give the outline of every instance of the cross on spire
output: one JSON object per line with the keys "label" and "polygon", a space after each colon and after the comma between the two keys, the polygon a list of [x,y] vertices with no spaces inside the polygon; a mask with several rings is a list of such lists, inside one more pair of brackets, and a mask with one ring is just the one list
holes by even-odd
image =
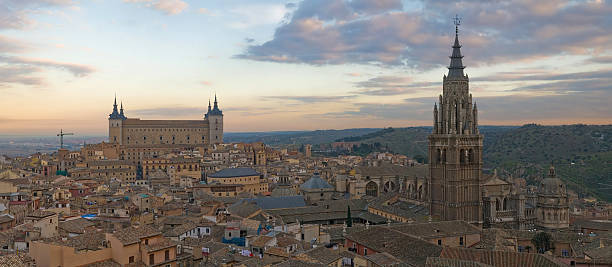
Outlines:
{"label": "cross on spire", "polygon": [[461,23],[461,19],[458,15],[457,13],[456,15],[453,19],[454,24],[456,27],[456,33],[458,36],[458,27]]}

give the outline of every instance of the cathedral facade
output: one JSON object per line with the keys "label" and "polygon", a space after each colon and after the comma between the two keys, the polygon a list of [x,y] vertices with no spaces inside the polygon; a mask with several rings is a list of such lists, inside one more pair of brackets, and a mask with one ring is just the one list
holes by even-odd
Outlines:
{"label": "cathedral facade", "polygon": [[478,113],[476,105],[472,100],[472,96],[469,91],[469,77],[464,73],[464,69],[457,28],[456,33],[448,74],[443,77],[443,91],[439,98],[439,103],[434,105],[433,118],[433,132],[428,138],[429,142],[430,182],[429,188],[430,210],[431,216],[441,220],[462,220],[474,223],[482,223],[482,204],[480,194],[480,186],[483,182],[482,168],[483,164],[482,158],[483,138],[478,129]]}
{"label": "cathedral facade", "polygon": [[116,98],[113,106],[113,110],[109,117],[109,143],[123,146],[130,145],[146,146],[159,145],[189,145],[200,146],[205,145],[218,144],[223,142],[223,112],[219,109],[216,95],[213,108],[209,103],[208,110],[202,120],[142,120],[138,118],[129,118],[125,116],[122,103],[120,109],[117,108],[117,103]]}

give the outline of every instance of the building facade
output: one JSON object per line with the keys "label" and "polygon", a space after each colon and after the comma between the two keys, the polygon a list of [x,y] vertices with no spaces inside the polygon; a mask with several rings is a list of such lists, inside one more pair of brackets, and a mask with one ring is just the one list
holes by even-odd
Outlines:
{"label": "building facade", "polygon": [[142,120],[138,118],[128,118],[124,115],[123,104],[118,111],[116,98],[113,107],[113,111],[109,116],[109,143],[113,144],[126,145],[203,145],[218,144],[223,142],[223,112],[219,109],[216,96],[215,95],[214,107],[208,106],[208,111],[202,120]]}
{"label": "building facade", "polygon": [[482,223],[482,205],[480,197],[480,186],[482,182],[482,158],[483,138],[478,129],[478,113],[476,105],[472,100],[472,96],[469,91],[469,81],[468,76],[464,74],[464,70],[457,29],[448,74],[443,79],[443,94],[439,96],[439,111],[438,105],[434,105],[434,125],[432,134],[428,137],[429,143],[430,183],[429,190],[431,215],[442,220],[463,220],[474,223]]}

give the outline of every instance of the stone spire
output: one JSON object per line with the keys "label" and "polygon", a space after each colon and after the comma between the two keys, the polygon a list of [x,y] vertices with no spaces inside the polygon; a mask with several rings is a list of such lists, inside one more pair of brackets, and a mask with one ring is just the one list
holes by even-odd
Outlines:
{"label": "stone spire", "polygon": [[214,115],[223,115],[221,110],[219,109],[218,104],[217,97],[215,93],[215,96],[212,111],[210,108],[210,101],[209,104],[209,109],[207,115],[207,116]]}
{"label": "stone spire", "polygon": [[120,117],[119,110],[118,112],[118,107],[116,99],[116,94],[115,97],[113,106],[113,110],[111,114],[109,114],[109,119],[119,119]]}
{"label": "stone spire", "polygon": [[209,113],[211,110],[211,102],[209,97],[208,110]]}
{"label": "stone spire", "polygon": [[122,119],[127,119],[125,115],[124,114],[124,110],[123,105],[121,100],[120,112],[119,115]]}
{"label": "stone spire", "polygon": [[458,37],[458,27],[460,24],[460,20],[457,15],[454,20],[454,23],[456,27],[456,34],[454,43],[452,47],[453,49],[452,55],[450,56],[450,60],[451,58],[448,75],[447,77],[452,78],[463,78],[464,76],[463,69],[466,67],[462,65],[462,60],[463,56],[462,56],[460,48],[462,47],[459,42]]}

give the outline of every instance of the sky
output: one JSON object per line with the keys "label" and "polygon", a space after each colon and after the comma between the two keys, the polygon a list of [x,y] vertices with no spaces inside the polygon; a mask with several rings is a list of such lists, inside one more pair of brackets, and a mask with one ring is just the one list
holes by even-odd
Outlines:
{"label": "sky", "polygon": [[226,132],[332,129],[432,125],[432,108],[442,89],[442,77],[446,72],[455,32],[453,17],[460,16],[459,36],[472,94],[478,106],[480,123],[490,125],[521,125],[527,123],[550,125],[582,123],[591,124],[611,124],[612,120],[612,5],[609,0],[568,1],[562,0],[515,1],[465,0],[461,1],[341,0],[301,0],[288,1],[242,0],[0,0],[0,134],[52,134],[62,129],[81,134],[106,134],[114,96],[124,104],[126,116],[144,119],[202,119],[210,99],[217,94]]}

